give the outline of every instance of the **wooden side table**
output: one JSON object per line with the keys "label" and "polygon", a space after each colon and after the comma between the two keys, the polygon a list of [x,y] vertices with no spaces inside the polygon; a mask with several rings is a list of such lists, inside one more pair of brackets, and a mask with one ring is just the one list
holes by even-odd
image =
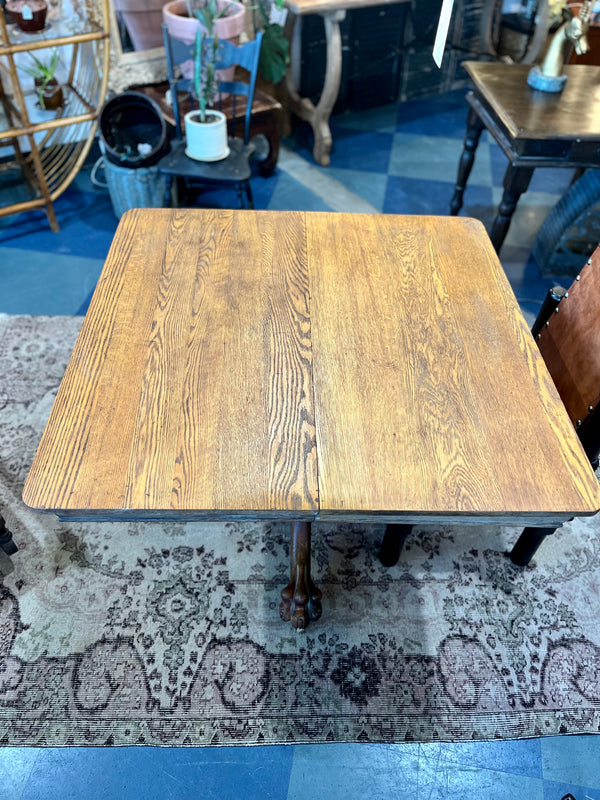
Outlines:
{"label": "wooden side table", "polygon": [[342,64],[342,53],[340,29],[340,23],[344,20],[347,10],[405,2],[410,0],[286,0],[285,5],[289,12],[286,23],[286,34],[291,43],[295,25],[298,17],[309,14],[318,14],[323,18],[326,38],[326,69],[321,96],[316,106],[307,98],[301,98],[293,79],[291,67],[288,68],[285,80],[285,88],[290,110],[302,119],[309,122],[313,129],[315,140],[313,154],[316,162],[323,166],[329,166],[332,141],[329,119],[339,93]]}
{"label": "wooden side table", "polygon": [[464,193],[481,133],[486,128],[502,149],[509,161],[503,181],[504,192],[489,237],[497,253],[501,249],[520,195],[527,190],[534,171],[537,167],[591,168],[600,165],[600,67],[581,65],[566,66],[568,79],[563,93],[553,94],[532,89],[526,82],[531,65],[494,63],[465,62],[464,66],[474,84],[474,90],[466,96],[470,107],[463,150],[459,165],[456,185],[450,208],[451,215],[457,215],[462,206]]}

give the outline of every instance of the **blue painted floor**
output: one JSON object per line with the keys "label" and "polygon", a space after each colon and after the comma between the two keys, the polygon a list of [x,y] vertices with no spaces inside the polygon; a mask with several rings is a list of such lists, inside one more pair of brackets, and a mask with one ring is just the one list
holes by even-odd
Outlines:
{"label": "blue painted floor", "polygon": [[[101,799],[140,800],[213,800],[322,800],[326,798],[400,800],[559,800],[570,791],[577,800],[600,800],[600,736],[577,736],[506,742],[459,744],[338,745],[241,748],[136,748],[0,749],[0,800]],[[324,170],[312,162],[310,132],[300,127],[285,144],[276,174],[270,179],[254,178],[253,187],[257,208],[322,210],[447,215],[462,144],[466,114],[464,91],[431,100],[414,101],[333,118],[334,148],[330,167]],[[43,211],[0,218],[0,312],[34,314],[83,314],[86,309],[117,225],[108,194],[92,185],[89,164],[55,206],[62,232],[51,234]],[[544,169],[534,176],[530,190],[522,199],[499,257],[527,318],[532,321],[548,287],[561,279],[541,277],[529,254],[538,229],[571,180],[570,171]],[[466,194],[463,213],[482,220],[489,227],[500,198],[505,159],[498,146],[484,133]],[[234,202],[230,195],[214,194],[200,198],[203,204]]]}

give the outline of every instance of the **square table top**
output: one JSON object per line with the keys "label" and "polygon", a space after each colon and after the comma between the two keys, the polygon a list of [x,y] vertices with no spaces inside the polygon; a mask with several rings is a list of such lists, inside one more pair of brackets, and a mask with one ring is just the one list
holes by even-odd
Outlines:
{"label": "square table top", "polygon": [[482,224],[469,218],[293,212],[147,209],[127,212],[121,220],[24,489],[26,504],[65,517],[111,519],[314,519],[321,518],[384,521],[479,521],[486,519],[542,524],[596,512],[600,507],[599,485],[554,387]]}
{"label": "square table top", "polygon": [[600,140],[600,67],[589,65],[565,65],[565,71],[568,78],[562,93],[550,93],[534,89],[527,84],[527,77],[532,65],[522,64],[505,64],[501,62],[468,62],[462,63],[478,93],[498,117],[510,138],[531,139],[542,141],[549,139],[578,140]]}

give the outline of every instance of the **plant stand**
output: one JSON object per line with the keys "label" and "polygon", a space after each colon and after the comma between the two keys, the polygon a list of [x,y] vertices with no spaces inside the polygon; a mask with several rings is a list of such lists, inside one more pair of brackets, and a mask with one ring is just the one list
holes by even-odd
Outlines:
{"label": "plant stand", "polygon": [[[0,129],[0,146],[12,146],[14,158],[2,164],[3,168],[18,167],[29,190],[30,198],[0,207],[0,217],[42,207],[46,211],[51,230],[59,230],[53,204],[74,179],[85,160],[93,141],[98,113],[106,94],[109,64],[108,27],[109,23],[108,0],[102,0],[94,9],[88,4],[84,21],[56,17],[41,33],[29,34],[7,27],[4,16],[0,12],[0,102],[5,123]],[[69,63],[68,76],[62,86],[65,97],[65,106],[54,113],[48,112],[47,119],[35,122],[31,114],[33,90],[24,89],[16,61],[19,53],[59,47],[63,63]]]}

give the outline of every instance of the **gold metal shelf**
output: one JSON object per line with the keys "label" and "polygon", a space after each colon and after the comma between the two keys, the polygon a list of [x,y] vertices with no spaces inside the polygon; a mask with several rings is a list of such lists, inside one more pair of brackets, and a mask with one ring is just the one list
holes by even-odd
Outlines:
{"label": "gold metal shelf", "polygon": [[[0,132],[0,145],[11,145],[14,153],[13,164],[19,167],[34,196],[30,199],[0,207],[0,217],[37,208],[44,208],[52,231],[59,231],[53,204],[75,178],[89,152],[95,134],[98,114],[106,95],[109,66],[109,17],[108,0],[101,0],[99,21],[77,17],[53,19],[40,34],[26,34],[16,29],[10,31],[0,11],[0,105],[4,119]],[[55,113],[47,112],[47,119],[33,119],[30,111],[33,91],[23,87],[21,71],[15,61],[15,54],[56,47],[62,48],[69,59],[67,80],[62,85],[65,98],[64,107]]]}

